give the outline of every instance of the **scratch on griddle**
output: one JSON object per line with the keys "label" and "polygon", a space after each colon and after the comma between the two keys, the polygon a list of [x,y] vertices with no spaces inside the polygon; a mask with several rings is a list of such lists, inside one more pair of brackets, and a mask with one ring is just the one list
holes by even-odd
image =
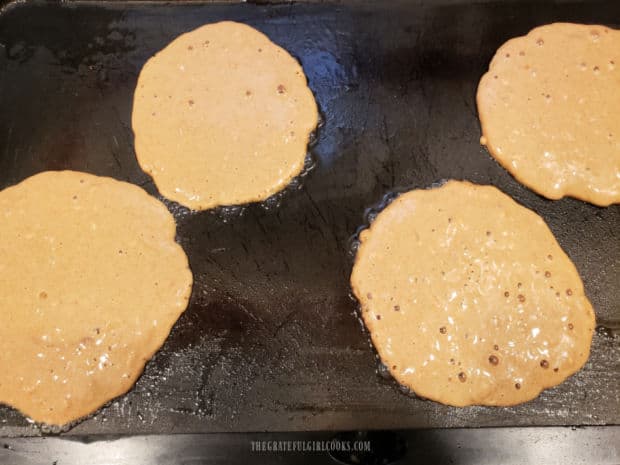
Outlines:
{"label": "scratch on griddle", "polygon": [[[270,236],[264,226],[261,222],[257,214],[255,213],[254,212],[254,216],[256,223],[259,227],[261,231],[265,237],[270,237]],[[244,247],[245,249],[245,244]],[[247,248],[246,251],[247,253]]]}
{"label": "scratch on griddle", "polygon": [[388,158],[387,163],[383,163],[384,170],[386,167],[390,177],[390,187],[394,187],[395,183],[394,152],[391,142],[391,138],[388,129],[387,120],[384,115],[382,122],[381,133],[381,137],[388,151]]}
{"label": "scratch on griddle", "polygon": [[241,241],[241,246],[243,249],[246,255],[250,255],[249,250],[246,245],[245,242]]}
{"label": "scratch on griddle", "polygon": [[[364,116],[364,120],[361,126],[360,136],[362,136],[366,133],[367,129],[368,121],[371,114],[370,110],[374,97],[373,91],[374,87],[369,84],[367,88],[367,95],[365,109],[363,112]],[[366,94],[362,91],[362,95]]]}
{"label": "scratch on griddle", "polygon": [[[308,190],[304,190],[305,193],[314,209],[325,225],[329,227],[330,232],[338,249],[342,248],[342,242],[339,238],[336,231],[336,222],[331,222],[327,220],[319,208],[316,202]],[[321,234],[325,237],[322,230],[320,230]]]}
{"label": "scratch on griddle", "polygon": [[273,334],[273,337],[276,337],[282,328],[288,324],[299,311],[299,309],[295,309],[288,313],[278,325],[277,325]]}
{"label": "scratch on griddle", "polygon": [[216,266],[219,270],[223,272],[225,271],[221,264],[208,255],[206,255],[206,259],[211,263]]}
{"label": "scratch on griddle", "polygon": [[15,167],[19,166],[16,164],[18,163],[17,161],[19,152],[20,152],[18,148],[17,147],[14,151],[13,162],[13,166]]}
{"label": "scratch on griddle", "polygon": [[331,223],[330,221],[331,231],[332,235],[335,241],[336,249],[338,250],[342,250],[344,249],[343,242],[337,233],[336,226],[337,222],[336,221],[332,221]]}
{"label": "scratch on griddle", "polygon": [[[114,106],[113,109],[115,115],[117,120],[122,128],[124,129],[123,133],[129,147],[133,148],[133,132],[130,126],[124,123],[116,106]],[[116,137],[115,140],[116,142]]]}
{"label": "scratch on griddle", "polygon": [[122,169],[122,166],[119,158],[117,152],[116,154],[116,150],[112,149],[111,152],[112,156],[116,163],[119,169]]}
{"label": "scratch on griddle", "polygon": [[242,309],[245,314],[246,314],[251,318],[256,321],[258,321],[262,323],[264,321],[259,317],[261,316],[257,316],[242,303],[237,301],[238,306]]}
{"label": "scratch on griddle", "polygon": [[[424,163],[424,167],[420,168],[421,170],[431,172],[435,178],[438,173],[437,169],[434,165],[431,160],[428,144],[425,140],[423,143],[417,145],[417,149],[422,156],[422,162]],[[415,157],[416,161],[419,160],[419,157]],[[417,166],[421,166],[418,163]]]}
{"label": "scratch on griddle", "polygon": [[[13,130],[13,123],[11,123],[7,132],[6,143],[5,148],[5,152],[4,154],[5,158],[8,158],[10,144],[11,142],[11,138]],[[16,157],[13,158],[14,166],[16,166]]]}
{"label": "scratch on griddle", "polygon": [[[245,288],[250,290],[254,295],[258,296],[262,294],[259,290],[248,281],[246,280],[241,280],[237,275],[233,269],[225,269],[221,264],[217,262],[211,257],[207,255],[207,260],[216,265],[224,275],[228,274],[240,285]],[[245,244],[242,242],[242,246],[246,252],[249,256],[249,252]],[[258,267],[258,262],[254,261],[257,265]]]}
{"label": "scratch on griddle", "polygon": [[312,205],[323,222],[324,222],[327,226],[328,222],[322,213],[315,201],[310,193],[307,189],[304,189],[304,192],[310,201]]}

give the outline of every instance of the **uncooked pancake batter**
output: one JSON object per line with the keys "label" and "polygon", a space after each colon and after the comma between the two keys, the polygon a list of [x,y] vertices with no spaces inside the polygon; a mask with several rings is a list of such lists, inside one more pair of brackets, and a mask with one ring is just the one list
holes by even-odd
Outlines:
{"label": "uncooked pancake batter", "polygon": [[602,206],[620,202],[620,32],[603,26],[557,23],[536,28],[525,36],[510,40],[500,47],[479,84],[477,100],[483,135],[481,141],[495,158],[522,183],[547,198],[554,199],[570,196]]}
{"label": "uncooked pancake batter", "polygon": [[513,405],[535,398],[542,390],[558,384],[581,368],[588,358],[595,323],[594,314],[574,265],[560,247],[542,219],[493,187],[451,181],[439,188],[411,191],[400,196],[379,214],[370,227],[362,232],[351,280],[353,290],[361,305],[363,319],[381,359],[396,380],[423,397],[454,406],[479,405]]}
{"label": "uncooked pancake batter", "polygon": [[234,205],[263,200],[286,187],[303,169],[310,134],[317,126],[318,110],[302,69],[297,61],[263,34],[247,25],[233,22],[221,22],[207,25],[180,36],[147,62],[140,73],[134,99],[132,120],[137,158],[142,168],[151,175],[162,195],[193,209],[206,209],[222,205]]}
{"label": "uncooked pancake batter", "polygon": [[43,172],[0,192],[0,286],[2,321],[0,328],[0,402],[13,406],[36,422],[62,425],[89,414],[111,399],[129,390],[143,370],[145,364],[166,339],[172,326],[187,305],[192,283],[187,257],[175,240],[175,221],[164,205],[135,185],[78,172]]}

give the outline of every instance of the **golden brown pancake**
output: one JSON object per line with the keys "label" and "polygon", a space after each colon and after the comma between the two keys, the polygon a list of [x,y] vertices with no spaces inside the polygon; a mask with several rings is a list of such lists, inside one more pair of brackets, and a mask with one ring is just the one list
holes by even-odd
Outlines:
{"label": "golden brown pancake", "polygon": [[135,93],[132,120],[137,158],[142,168],[152,176],[161,193],[168,198],[196,210],[263,200],[284,188],[303,168],[310,134],[317,126],[318,110],[302,69],[297,61],[263,34],[246,25],[228,21],[204,26],[180,36],[149,60],[141,71]]}
{"label": "golden brown pancake", "polygon": [[525,185],[547,198],[554,199],[570,196],[602,206],[620,202],[620,32],[603,26],[557,23],[535,28],[525,36],[510,40],[499,48],[478,87],[477,101],[483,136],[481,140],[496,160]]}
{"label": "golden brown pancake", "polygon": [[142,372],[145,364],[166,339],[172,326],[187,306],[192,283],[187,257],[175,240],[175,221],[164,205],[136,186],[108,178],[70,171],[41,173],[0,192],[0,307],[3,317],[0,327],[0,402],[13,406],[35,421],[57,425],[65,424],[91,413],[111,399],[128,391]]}
{"label": "golden brown pancake", "polygon": [[542,219],[493,187],[451,181],[439,188],[411,191],[400,196],[379,214],[370,227],[362,232],[351,280],[352,288],[361,305],[363,319],[382,361],[397,381],[423,397],[453,406],[482,405],[513,405],[533,399],[544,389],[557,385],[581,368],[588,358],[595,320],[593,312],[576,269]]}

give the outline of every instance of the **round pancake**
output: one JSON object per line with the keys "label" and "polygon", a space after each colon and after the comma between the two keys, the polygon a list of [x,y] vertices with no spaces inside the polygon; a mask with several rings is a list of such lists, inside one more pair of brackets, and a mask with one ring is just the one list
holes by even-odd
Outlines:
{"label": "round pancake", "polygon": [[300,64],[283,49],[272,42],[263,34],[246,25],[233,22],[222,22],[207,25],[180,36],[149,60],[141,71],[134,97],[132,120],[137,158],[142,168],[151,175],[162,195],[197,211],[223,205],[234,205],[263,200],[286,187],[303,169],[310,134],[318,124],[318,109]]}
{"label": "round pancake", "polygon": [[587,360],[595,322],[594,314],[574,265],[560,247],[542,219],[493,187],[450,181],[441,187],[429,190],[414,190],[400,196],[379,214],[370,227],[362,232],[351,281],[354,293],[361,304],[362,316],[382,361],[397,381],[423,397],[453,406],[482,405],[513,405],[533,399],[544,389],[558,384],[582,367]]}
{"label": "round pancake", "polygon": [[111,179],[77,172],[43,172],[0,192],[0,290],[3,321],[0,327],[0,402],[13,406],[35,421],[49,424],[62,425],[91,413],[111,399],[128,391],[142,372],[145,364],[166,339],[172,326],[187,306],[192,284],[192,277],[186,256],[175,240],[175,221],[164,205],[136,186]]}
{"label": "round pancake", "polygon": [[521,182],[543,196],[554,200],[568,195],[603,207],[620,201],[620,32],[603,26],[558,23],[535,28],[525,36],[510,40],[499,48],[478,87],[477,101],[482,130],[481,143],[486,146],[494,158]]}

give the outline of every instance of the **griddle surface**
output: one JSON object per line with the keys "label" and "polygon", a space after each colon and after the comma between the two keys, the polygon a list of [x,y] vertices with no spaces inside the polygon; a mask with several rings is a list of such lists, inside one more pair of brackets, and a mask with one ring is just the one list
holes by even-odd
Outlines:
{"label": "griddle surface", "polygon": [[[262,31],[301,61],[326,121],[312,151],[316,166],[297,189],[290,189],[274,205],[196,213],[167,202],[178,223],[178,239],[188,254],[195,279],[191,304],[132,391],[71,430],[69,434],[121,434],[442,427],[609,424],[620,422],[619,381],[620,340],[616,333],[620,319],[620,207],[598,208],[576,200],[546,201],[518,183],[479,146],[480,133],[475,104],[476,86],[496,48],[508,39],[542,24],[561,20],[619,26],[620,3],[613,1],[569,2],[478,2],[472,5],[449,0],[428,2],[357,2],[272,5],[233,4],[47,3],[32,1],[7,6],[0,19],[0,189],[43,170],[74,169],[133,182],[158,195],[151,179],[139,169],[134,154],[130,120],[133,90],[142,64],[179,34],[206,23],[227,19],[245,22]],[[349,297],[350,238],[365,220],[363,212],[392,190],[425,187],[448,177],[494,185],[543,216],[579,269],[601,325],[594,339],[590,362],[575,377],[526,404],[511,408],[454,408],[402,395],[393,381],[379,377],[374,353],[354,314],[356,303]],[[0,410],[0,435],[33,435],[39,433],[16,411],[4,406]]]}

